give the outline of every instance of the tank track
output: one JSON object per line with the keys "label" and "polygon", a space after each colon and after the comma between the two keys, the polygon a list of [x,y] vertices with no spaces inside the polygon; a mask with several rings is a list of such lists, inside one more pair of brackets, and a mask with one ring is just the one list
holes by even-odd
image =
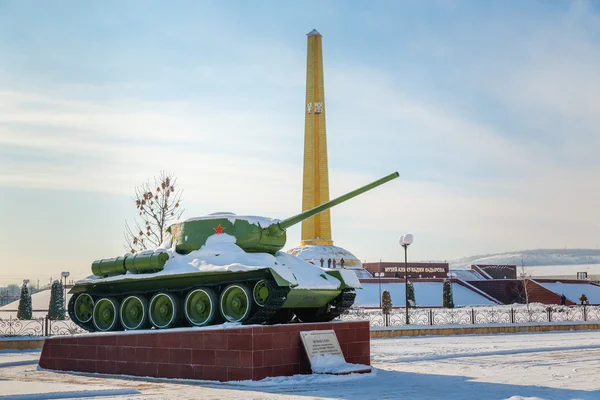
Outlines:
{"label": "tank track", "polygon": [[315,322],[327,322],[333,320],[341,315],[353,305],[355,300],[356,294],[354,289],[345,288],[331,303],[330,302],[328,311],[320,315],[316,316]]}
{"label": "tank track", "polygon": [[289,287],[279,287],[270,279],[267,280],[269,287],[269,296],[264,306],[259,309],[252,317],[242,323],[243,325],[254,324],[261,324],[269,321],[281,308],[285,302],[290,289]]}
{"label": "tank track", "polygon": [[342,290],[342,293],[339,295],[332,301],[330,311],[327,313],[332,316],[331,320],[335,319],[341,315],[346,311],[353,305],[355,301],[356,293],[354,289],[347,288]]}
{"label": "tank track", "polygon": [[303,322],[328,322],[333,320],[341,315],[353,305],[356,295],[355,290],[350,288],[346,288],[334,299],[326,306],[319,309],[304,309],[300,308],[295,310],[297,319]]}
{"label": "tank track", "polygon": [[[247,320],[242,323],[242,325],[279,323],[275,317],[287,299],[290,288],[277,286],[274,281],[268,279],[270,294],[266,304]],[[311,318],[312,322],[328,322],[340,316],[354,304],[356,294],[354,289],[346,288],[330,303],[326,312],[316,315]],[[68,305],[68,310],[69,316],[74,323],[83,329],[90,332],[97,331],[92,321],[85,323],[80,323],[75,316],[74,307],[77,296],[72,296]]]}

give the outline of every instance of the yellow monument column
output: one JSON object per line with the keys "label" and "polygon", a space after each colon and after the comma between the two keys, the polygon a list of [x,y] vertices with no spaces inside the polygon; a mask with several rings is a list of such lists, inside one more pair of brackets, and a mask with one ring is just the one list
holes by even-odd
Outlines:
{"label": "yellow monument column", "polygon": [[[305,125],[304,148],[303,187],[302,210],[305,211],[323,203],[329,201],[329,190],[325,111],[322,45],[322,35],[314,30],[307,34],[307,59]],[[332,245],[330,211],[328,210],[302,222],[301,245]]]}
{"label": "yellow monument column", "polygon": [[[302,210],[307,210],[329,201],[329,187],[327,151],[324,86],[322,44],[322,35],[314,30],[307,34],[307,55],[305,116],[303,175]],[[363,270],[360,260],[349,251],[333,245],[331,226],[330,211],[328,210],[302,222],[301,241],[300,245],[285,252],[322,267],[354,269],[358,277],[370,277],[369,273]]]}

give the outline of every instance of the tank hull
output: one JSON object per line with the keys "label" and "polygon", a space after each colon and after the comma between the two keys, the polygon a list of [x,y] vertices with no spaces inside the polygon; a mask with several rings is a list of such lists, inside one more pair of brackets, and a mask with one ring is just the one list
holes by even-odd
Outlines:
{"label": "tank hull", "polygon": [[[260,268],[249,271],[235,272],[201,272],[166,275],[160,273],[139,275],[124,275],[105,278],[92,277],[76,283],[70,291],[72,295],[68,312],[73,321],[88,331],[157,328],[164,327],[147,319],[158,312],[151,304],[157,296],[163,296],[168,305],[172,305],[173,319],[163,328],[171,328],[184,326],[211,325],[226,322],[239,322],[243,324],[271,324],[288,322],[301,315],[304,322],[328,321],[338,316],[352,305],[355,296],[353,287],[346,284],[339,271],[326,271],[327,275],[337,278],[341,284],[336,288],[305,288],[288,281],[272,268]],[[215,296],[209,302],[215,310],[215,316],[208,321],[201,320],[200,324],[190,316],[194,311],[189,299],[194,293],[205,293]],[[235,311],[227,313],[227,292],[235,289],[248,306],[248,315],[238,321],[234,319],[239,315]],[[130,323],[123,307],[131,302],[130,298],[139,304],[139,313],[148,315],[145,321]],[[260,285],[267,287],[268,294],[264,299],[264,305],[260,300]],[[102,323],[102,312],[106,313],[107,308],[112,315],[106,324]],[[87,312],[80,312],[84,303],[92,305]],[[244,297],[244,292],[253,294]],[[235,297],[230,304],[235,304]]]}
{"label": "tank hull", "polygon": [[287,298],[281,308],[290,308],[319,307],[323,306],[339,295],[342,289],[337,290],[321,289],[304,289],[287,285],[284,279],[275,272],[267,268],[263,270],[245,272],[193,273],[168,276],[159,276],[153,277],[145,275],[143,279],[137,279],[125,278],[113,281],[102,281],[96,282],[92,281],[75,284],[69,293],[73,294],[80,293],[87,293],[93,296],[125,296],[144,293],[149,294],[157,291],[178,292],[185,292],[199,286],[215,287],[235,283],[241,283],[258,281],[270,276],[283,287],[289,287]]}

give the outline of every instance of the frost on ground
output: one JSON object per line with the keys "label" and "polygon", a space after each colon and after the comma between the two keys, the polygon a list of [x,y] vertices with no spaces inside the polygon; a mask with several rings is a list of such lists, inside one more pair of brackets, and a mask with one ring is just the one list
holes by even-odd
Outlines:
{"label": "frost on ground", "polygon": [[26,365],[36,365],[38,361],[41,354],[41,350],[35,349],[37,350],[0,350],[0,368],[13,366]]}
{"label": "frost on ground", "polygon": [[[600,336],[598,331],[586,332],[573,332],[415,337],[371,340],[371,353],[373,372],[369,374],[331,375],[320,374],[270,378],[257,382],[247,381],[224,383],[204,381],[179,381],[75,374],[40,371],[33,365],[0,368],[0,396],[10,384],[24,381],[48,384],[87,385],[88,391],[98,390],[97,386],[134,390],[131,394],[112,394],[101,399],[139,400],[144,399],[296,399],[336,399],[341,398],[353,400],[374,399],[453,399],[476,400],[499,399],[522,400],[580,399],[587,400],[600,400],[600,382],[597,377],[600,366]],[[38,398],[49,398],[42,384]]]}
{"label": "frost on ground", "polygon": [[58,399],[79,398],[100,397],[122,395],[140,394],[137,390],[129,388],[125,388],[102,386],[91,387],[84,384],[67,384],[52,382],[34,382],[13,380],[0,383],[2,390],[0,393],[0,399],[22,400],[37,399]]}

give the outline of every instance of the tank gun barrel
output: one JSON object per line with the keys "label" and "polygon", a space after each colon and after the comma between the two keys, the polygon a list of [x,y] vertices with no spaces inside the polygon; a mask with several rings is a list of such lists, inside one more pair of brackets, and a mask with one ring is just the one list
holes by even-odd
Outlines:
{"label": "tank gun barrel", "polygon": [[273,228],[281,230],[281,232],[285,231],[288,228],[332,207],[368,191],[396,178],[400,176],[398,172],[394,172],[371,183],[324,203],[313,208],[291,217],[267,228],[273,231]]}

